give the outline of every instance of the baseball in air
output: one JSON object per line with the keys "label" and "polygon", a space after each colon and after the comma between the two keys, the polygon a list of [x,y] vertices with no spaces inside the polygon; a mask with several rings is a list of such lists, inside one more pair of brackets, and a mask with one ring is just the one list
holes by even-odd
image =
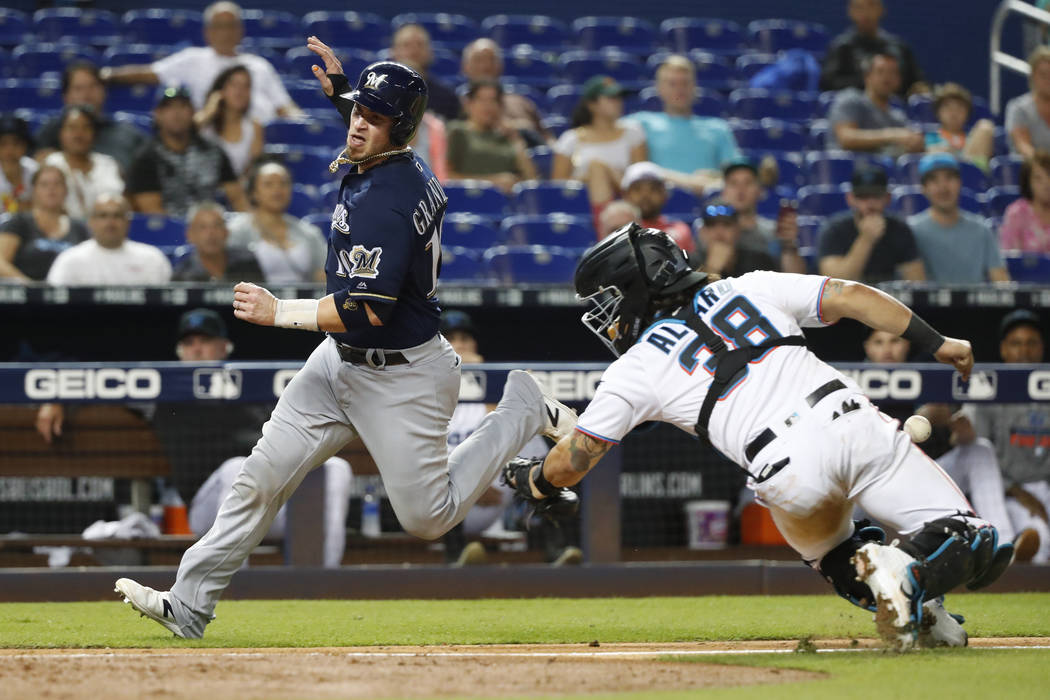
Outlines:
{"label": "baseball in air", "polygon": [[918,415],[913,415],[906,420],[903,427],[904,431],[908,434],[914,443],[921,443],[927,440],[931,434],[931,424],[926,418]]}

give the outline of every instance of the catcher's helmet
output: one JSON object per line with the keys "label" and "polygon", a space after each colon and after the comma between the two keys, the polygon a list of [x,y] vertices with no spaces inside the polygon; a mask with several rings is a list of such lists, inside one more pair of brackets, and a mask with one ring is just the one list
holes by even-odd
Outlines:
{"label": "catcher's helmet", "polygon": [[585,313],[581,320],[593,332],[617,355],[627,351],[637,340],[639,335],[660,310],[679,306],[686,300],[682,293],[706,283],[707,274],[692,269],[685,254],[665,232],[630,223],[610,235],[584,253],[576,269],[574,283],[579,299],[593,302],[594,307]]}
{"label": "catcher's helmet", "polygon": [[380,61],[369,65],[362,70],[355,89],[340,96],[381,114],[392,117],[391,138],[395,145],[403,145],[412,139],[426,108],[428,91],[426,83],[417,72],[405,65],[391,61]]}

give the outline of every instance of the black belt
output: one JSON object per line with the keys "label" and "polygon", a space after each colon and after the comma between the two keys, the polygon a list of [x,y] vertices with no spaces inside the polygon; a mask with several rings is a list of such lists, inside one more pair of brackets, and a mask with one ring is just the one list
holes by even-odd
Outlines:
{"label": "black belt", "polygon": [[[777,437],[775,432],[768,427],[746,446],[745,456],[750,463],[758,453]],[[841,380],[834,379],[819,387],[806,397],[806,402],[811,408],[833,392],[847,388]],[[778,472],[784,465],[779,463],[780,467],[774,466]],[[763,476],[769,479],[775,472]]]}
{"label": "black belt", "polygon": [[337,351],[343,361],[356,365],[364,365],[376,368],[397,365],[408,364],[409,360],[399,351],[376,349],[363,349],[336,343]]}

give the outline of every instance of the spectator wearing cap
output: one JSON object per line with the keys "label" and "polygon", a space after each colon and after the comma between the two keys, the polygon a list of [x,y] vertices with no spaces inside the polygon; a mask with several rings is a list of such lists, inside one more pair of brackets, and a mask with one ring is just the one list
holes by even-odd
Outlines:
{"label": "spectator wearing cap", "polygon": [[1000,247],[1004,250],[1016,250],[1025,252],[1046,254],[1050,253],[1050,151],[1037,150],[1022,163],[1019,177],[1021,197],[1010,204],[1005,211],[1005,216],[1000,231]]}
{"label": "spectator wearing cap", "polygon": [[819,270],[821,275],[870,283],[899,279],[920,281],[926,278],[913,233],[905,221],[884,213],[891,199],[887,191],[888,178],[885,171],[876,166],[857,163],[851,181],[851,191],[846,195],[850,210],[829,219],[821,233],[819,243]]}
{"label": "spectator wearing cap", "polygon": [[58,168],[65,174],[67,189],[65,211],[70,217],[85,220],[94,201],[102,193],[123,194],[124,183],[119,166],[114,158],[94,151],[94,144],[97,122],[93,109],[87,106],[75,105],[65,107],[60,117],[59,143],[60,150],[49,154],[43,162]]}
{"label": "spectator wearing cap", "polygon": [[243,65],[250,70],[252,90],[250,116],[264,125],[278,117],[287,118],[301,116],[302,112],[294,103],[284,86],[280,76],[270,62],[258,55],[237,51],[244,36],[240,7],[232,2],[221,1],[210,4],[204,11],[204,37],[206,47],[188,47],[151,64],[101,68],[100,77],[104,82],[157,84],[186,86],[195,109],[203,109],[208,93],[219,73],[235,65]]}
{"label": "spectator wearing cap", "polygon": [[675,184],[687,186],[700,194],[720,180],[720,171],[724,164],[740,156],[739,149],[728,123],[721,118],[701,117],[693,114],[692,107],[696,97],[696,68],[687,57],[675,54],[666,58],[656,71],[656,87],[663,105],[662,112],[644,111],[629,115],[627,119],[638,123],[645,132],[649,160],[684,178],[671,178]]}
{"label": "spectator wearing cap", "polygon": [[[94,109],[96,125],[94,148],[97,152],[113,157],[119,165],[122,172],[126,173],[135,154],[147,142],[148,137],[133,125],[115,121],[105,113],[106,88],[100,77],[100,69],[92,63],[84,61],[74,61],[66,66],[61,79],[62,100],[65,106],[86,105]],[[60,118],[56,117],[44,123],[37,134],[37,158],[43,158],[51,152],[60,148]]]}
{"label": "spectator wearing cap", "polygon": [[715,199],[704,207],[701,218],[702,225],[699,231],[699,237],[702,248],[702,262],[699,267],[706,272],[715,273],[723,277],[733,277],[757,270],[778,270],[776,263],[767,252],[751,250],[740,245],[740,231],[738,214],[734,208],[723,199]]}
{"label": "spectator wearing cap", "polygon": [[425,27],[416,23],[407,23],[400,26],[394,33],[391,39],[390,58],[414,69],[425,79],[428,89],[427,109],[435,113],[446,121],[459,118],[460,112],[460,102],[454,90],[428,71],[434,59],[430,36]]}
{"label": "spectator wearing cap", "polygon": [[556,180],[577,179],[586,182],[590,202],[595,216],[599,215],[601,208],[617,197],[624,174],[630,164],[646,160],[645,134],[636,124],[623,121],[623,88],[609,76],[594,76],[585,83],[582,94],[573,111],[571,128],[565,131],[555,143],[551,178]]}
{"label": "spectator wearing cap", "polygon": [[900,154],[925,151],[925,137],[922,132],[911,128],[903,111],[890,103],[900,84],[899,58],[891,54],[882,53],[865,57],[862,61],[864,80],[864,91],[853,88],[844,89],[836,96],[827,116],[831,127],[827,133],[827,148],[864,152],[873,152],[895,156]]}
{"label": "spectator wearing cap", "polygon": [[970,161],[987,172],[989,166],[989,162],[994,154],[995,127],[993,122],[987,119],[978,120],[967,135],[965,126],[971,115],[973,106],[971,93],[965,88],[957,83],[950,82],[939,86],[934,93],[933,110],[939,124],[939,129],[926,132],[926,149],[930,152],[946,152],[961,160]]}
{"label": "spectator wearing cap", "polygon": [[961,185],[958,161],[948,152],[924,155],[919,164],[919,171],[924,193],[931,205],[927,210],[908,218],[908,223],[913,233],[929,280],[942,284],[978,284],[988,281],[999,282],[1010,281],[994,232],[978,217],[959,208]]}
{"label": "spectator wearing cap", "polygon": [[23,119],[10,115],[0,115],[0,213],[13,213],[26,206],[30,200],[31,180],[38,167],[37,161],[27,155],[33,146],[27,123]]}
{"label": "spectator wearing cap", "polygon": [[1037,150],[1050,151],[1050,118],[1043,115],[1050,115],[1050,46],[1039,46],[1029,56],[1029,92],[1012,99],[1007,103],[1005,114],[1005,129],[1010,138],[1012,150],[1025,158],[1031,158]]}
{"label": "spectator wearing cap", "polygon": [[128,192],[135,210],[143,213],[185,216],[192,204],[214,199],[220,187],[234,210],[243,211],[247,208],[246,197],[228,158],[222,148],[200,137],[193,124],[194,111],[189,92],[183,87],[174,86],[161,89],[153,112],[155,136],[136,157],[129,173]]}
{"label": "spectator wearing cap", "polygon": [[688,223],[670,219],[661,213],[669,197],[667,186],[664,179],[665,171],[653,163],[645,161],[628,166],[621,182],[624,201],[636,207],[640,213],[639,224],[645,227],[657,229],[668,233],[678,246],[687,252],[692,252],[697,247]]}
{"label": "spectator wearing cap", "polygon": [[198,308],[183,313],[178,321],[175,354],[182,362],[204,362],[221,361],[227,359],[233,350],[233,344],[229,339],[225,322],[218,313],[210,309]]}
{"label": "spectator wearing cap", "polygon": [[172,277],[174,281],[194,282],[243,281],[263,283],[265,278],[255,255],[246,248],[228,245],[229,234],[224,218],[225,210],[215,202],[203,202],[192,206],[187,216],[186,240],[194,247],[192,253],[182,258],[175,267]]}
{"label": "spectator wearing cap", "polygon": [[[463,49],[461,61],[461,73],[468,81],[487,80],[499,81],[503,78],[504,66],[502,51],[498,44],[491,39],[483,37],[470,43]],[[552,140],[549,132],[542,124],[543,116],[534,102],[526,96],[506,91],[502,97],[503,117],[509,125],[525,134],[533,134],[537,136],[538,145]]]}
{"label": "spectator wearing cap", "polygon": [[864,57],[878,54],[889,54],[897,57],[900,64],[901,79],[895,91],[902,96],[909,93],[928,91],[918,64],[909,46],[901,39],[881,29],[879,25],[884,13],[883,0],[848,0],[848,13],[853,26],[832,40],[823,63],[820,84],[821,91],[839,90],[863,87],[865,72],[862,68]]}
{"label": "spectator wearing cap", "polygon": [[737,211],[740,234],[739,244],[745,248],[768,253],[780,258],[781,272],[806,273],[806,262],[798,253],[798,233],[797,214],[793,208],[786,208],[776,221],[760,216],[757,211],[757,204],[763,193],[758,167],[748,158],[740,158],[727,164],[723,170],[723,188],[720,197]]}

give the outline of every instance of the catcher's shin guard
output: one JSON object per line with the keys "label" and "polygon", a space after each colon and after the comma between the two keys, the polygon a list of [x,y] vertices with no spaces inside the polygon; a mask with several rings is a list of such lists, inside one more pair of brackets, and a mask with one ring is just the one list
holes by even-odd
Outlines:
{"label": "catcher's shin guard", "polygon": [[876,604],[874,596],[869,586],[858,578],[852,560],[853,556],[860,547],[870,542],[884,543],[886,533],[880,528],[872,525],[866,519],[854,522],[854,532],[849,539],[845,540],[830,551],[822,558],[816,568],[832,586],[837,594],[859,607],[875,612]]}
{"label": "catcher's shin guard", "polygon": [[975,526],[961,519],[949,517],[931,521],[908,541],[901,544],[901,548],[918,560],[909,567],[908,574],[915,590],[920,591],[923,601],[941,596],[960,584],[964,584],[971,589],[981,588],[995,582],[1012,561],[1013,549],[1011,542],[999,546],[997,530],[991,525]]}

